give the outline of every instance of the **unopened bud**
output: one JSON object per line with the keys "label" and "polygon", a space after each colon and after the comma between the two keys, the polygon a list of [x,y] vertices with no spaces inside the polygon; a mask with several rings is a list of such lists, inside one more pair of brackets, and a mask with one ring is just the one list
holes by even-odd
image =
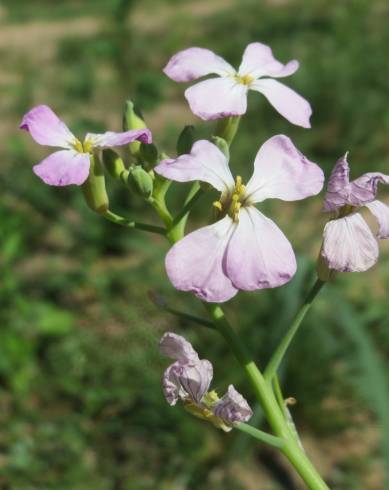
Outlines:
{"label": "unopened bud", "polygon": [[102,164],[96,155],[90,155],[90,171],[87,179],[82,186],[82,190],[87,204],[95,213],[103,214],[109,209],[109,199],[106,191],[105,182],[105,178]]}
{"label": "unopened bud", "polygon": [[218,136],[212,136],[211,139],[212,143],[216,145],[219,149],[225,156],[228,161],[230,157],[229,146],[226,140]]}
{"label": "unopened bud", "polygon": [[[136,108],[134,104],[131,100],[126,100],[123,116],[123,129],[124,131],[140,129],[146,128],[146,125],[142,115],[138,108]],[[138,140],[128,144],[130,152],[133,156],[138,157],[141,143]]]}
{"label": "unopened bud", "polygon": [[178,156],[189,153],[192,147],[194,141],[194,137],[195,127],[192,125],[188,125],[183,128],[183,129],[178,138],[176,147],[177,153]]}
{"label": "unopened bud", "polygon": [[128,184],[131,189],[138,194],[146,199],[152,196],[153,190],[153,177],[140,166],[138,165],[130,168],[128,176]]}
{"label": "unopened bud", "polygon": [[157,148],[153,143],[149,144],[141,143],[139,152],[142,162],[145,162],[153,166],[157,163],[158,159],[158,152]]}
{"label": "unopened bud", "polygon": [[125,169],[124,163],[120,156],[117,153],[110,149],[104,149],[102,153],[102,159],[105,167],[112,178],[119,179],[121,174]]}

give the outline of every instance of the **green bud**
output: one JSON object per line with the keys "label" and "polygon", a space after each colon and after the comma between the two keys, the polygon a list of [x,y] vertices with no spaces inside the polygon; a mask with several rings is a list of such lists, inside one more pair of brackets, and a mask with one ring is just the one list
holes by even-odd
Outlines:
{"label": "green bud", "polygon": [[105,167],[110,175],[115,179],[119,179],[121,174],[125,169],[123,161],[117,153],[110,149],[104,149],[102,153],[102,159]]}
{"label": "green bud", "polygon": [[104,214],[109,208],[109,199],[106,191],[105,182],[105,178],[102,164],[96,155],[90,155],[90,171],[87,179],[82,186],[82,190],[87,204],[93,211],[100,214]]}
{"label": "green bud", "polygon": [[183,128],[183,129],[178,138],[176,147],[177,151],[177,155],[180,155],[189,153],[191,149],[194,142],[194,138],[195,128],[193,125],[188,125]]}
{"label": "green bud", "polygon": [[146,162],[151,165],[153,166],[157,163],[158,159],[158,152],[157,148],[153,143],[149,144],[141,143],[139,152],[142,162]]}
{"label": "green bud", "polygon": [[[142,115],[138,108],[136,108],[134,104],[131,100],[126,100],[123,116],[123,130],[126,131],[131,130],[142,129],[147,127],[144,120]],[[137,141],[128,144],[130,153],[135,157],[139,157],[139,153],[141,142]]]}
{"label": "green bud", "polygon": [[337,271],[334,270],[329,268],[322,254],[322,250],[320,250],[319,256],[317,261],[316,268],[319,279],[324,282],[332,281],[336,278]]}
{"label": "green bud", "polygon": [[226,157],[228,161],[230,157],[229,146],[226,140],[220,137],[216,136],[212,136],[211,139],[212,143],[216,145],[224,154]]}
{"label": "green bud", "polygon": [[135,192],[146,199],[152,196],[153,190],[153,179],[151,175],[147,172],[140,166],[136,165],[129,170],[127,182],[130,188]]}

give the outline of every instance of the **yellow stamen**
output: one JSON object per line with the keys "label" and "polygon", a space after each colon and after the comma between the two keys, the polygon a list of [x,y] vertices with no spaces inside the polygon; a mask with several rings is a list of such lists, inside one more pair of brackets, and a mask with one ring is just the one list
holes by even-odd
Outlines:
{"label": "yellow stamen", "polygon": [[92,148],[93,148],[91,140],[85,139],[83,144],[83,148],[85,153],[92,153]]}
{"label": "yellow stamen", "polygon": [[221,202],[219,201],[214,201],[212,205],[217,209],[220,211],[222,211],[223,207]]}
{"label": "yellow stamen", "polygon": [[242,84],[245,85],[249,85],[253,80],[254,82],[254,77],[253,77],[250,75],[243,75],[245,76],[236,75],[235,78],[237,82]]}
{"label": "yellow stamen", "polygon": [[82,153],[84,152],[82,143],[77,139],[73,142],[72,147],[78,152]]}

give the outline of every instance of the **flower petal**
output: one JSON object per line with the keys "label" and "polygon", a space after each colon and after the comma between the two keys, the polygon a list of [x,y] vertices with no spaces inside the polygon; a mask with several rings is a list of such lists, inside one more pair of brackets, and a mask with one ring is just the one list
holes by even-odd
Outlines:
{"label": "flower petal", "polygon": [[254,172],[246,187],[246,194],[250,202],[260,202],[268,198],[276,198],[288,201],[300,200],[319,193],[323,187],[324,175],[320,167],[306,158],[294,145],[290,138],[283,135],[278,135],[269,139],[262,145],[257,154],[254,164]]}
{"label": "flower petal", "polygon": [[212,120],[232,116],[236,116],[244,114],[247,109],[247,86],[238,82],[232,77],[225,77],[221,78],[213,78],[198,83],[188,88],[185,92],[185,96],[193,113],[204,120]]}
{"label": "flower petal", "polygon": [[355,206],[359,206],[364,205],[374,200],[376,196],[378,189],[378,183],[389,184],[389,176],[378,172],[370,172],[372,173],[367,173],[356,179],[350,183],[350,188],[349,192],[348,203]]}
{"label": "flower petal", "polygon": [[306,100],[296,92],[285,85],[273,79],[260,79],[251,83],[249,88],[263,94],[277,111],[290,122],[296,125],[306,128],[310,128],[310,117],[312,113],[311,107],[308,101]]}
{"label": "flower petal", "polygon": [[42,179],[47,184],[57,186],[64,186],[73,184],[78,185],[83,184],[89,175],[90,161],[89,154],[76,152],[72,150],[62,150],[53,153],[38,164],[33,167],[34,173]]}
{"label": "flower petal", "polygon": [[322,255],[326,261],[329,268],[335,270],[342,272],[359,272],[366,271],[376,263],[378,258],[379,253],[377,241],[366,223],[360,214],[356,213],[342,218],[329,221],[325,226],[323,240]]}
{"label": "flower petal", "polygon": [[377,220],[379,226],[379,230],[377,235],[379,239],[384,239],[389,238],[389,206],[378,200],[376,200],[371,202],[366,204],[366,205]]}
{"label": "flower petal", "polygon": [[60,120],[50,107],[43,105],[35,107],[25,114],[19,127],[29,132],[34,140],[40,145],[44,145],[71,149],[76,140],[75,137],[64,122]]}
{"label": "flower petal", "polygon": [[252,43],[247,46],[244,52],[241,64],[238,71],[239,75],[243,76],[248,75],[257,78],[264,76],[277,77],[283,77],[288,76],[296,72],[299,67],[299,64],[297,60],[292,60],[285,65],[274,58],[271,48],[264,44],[257,42],[256,43]]}
{"label": "flower petal", "polygon": [[165,398],[169,405],[174,406],[180,398],[184,398],[185,394],[178,379],[177,371],[180,363],[176,362],[168,367],[164,372],[162,382],[162,388]]}
{"label": "flower petal", "polygon": [[169,61],[163,71],[167,76],[177,82],[187,82],[212,73],[222,76],[226,76],[230,74],[235,74],[234,68],[222,58],[211,51],[207,49],[197,47],[193,47],[176,53]]}
{"label": "flower petal", "polygon": [[159,345],[161,352],[167,356],[181,362],[185,362],[198,361],[199,359],[197,352],[195,351],[190,342],[189,342],[183,337],[179,335],[175,334],[171,332],[166,332],[161,339]]}
{"label": "flower petal", "polygon": [[165,263],[168,276],[173,285],[179,290],[192,292],[200,299],[211,302],[223,302],[229,300],[237,293],[237,289],[233,286],[223,269],[223,260],[226,247],[234,228],[234,224],[230,217],[226,217],[212,225],[197,230],[187,235],[173,246],[167,254]]}
{"label": "flower petal", "polygon": [[343,157],[338,160],[329,178],[327,189],[324,202],[324,211],[328,212],[333,211],[347,204],[349,192],[349,177],[350,171],[347,159],[348,151]]}
{"label": "flower petal", "polygon": [[254,207],[248,207],[242,209],[239,215],[239,222],[228,244],[225,259],[225,269],[234,286],[238,289],[250,291],[258,289],[278,287],[289,281],[296,272],[296,259],[292,248],[286,237],[273,221],[267,218]]}
{"label": "flower petal", "polygon": [[234,187],[234,180],[229,169],[227,159],[217,146],[206,140],[200,140],[195,142],[191,150],[190,154],[184,154],[175,159],[169,159],[163,160],[160,164],[155,167],[155,171],[166,178],[180,182],[186,182],[198,180],[209,183],[216,189],[222,192]]}
{"label": "flower petal", "polygon": [[85,140],[90,142],[94,148],[108,148],[120,146],[130,143],[136,140],[148,144],[152,143],[152,136],[150,130],[146,128],[142,129],[136,130],[131,130],[123,132],[115,132],[109,131],[101,134],[89,133],[86,136]]}
{"label": "flower petal", "polygon": [[227,393],[218,401],[213,410],[215,415],[223,420],[227,423],[231,424],[239,422],[247,422],[254,413],[243,396],[235,389],[233,385],[229,385]]}

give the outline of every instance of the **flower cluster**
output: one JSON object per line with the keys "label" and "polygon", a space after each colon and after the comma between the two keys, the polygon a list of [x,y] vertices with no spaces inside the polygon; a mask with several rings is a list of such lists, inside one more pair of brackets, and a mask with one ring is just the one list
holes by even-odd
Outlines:
{"label": "flower cluster", "polygon": [[245,399],[230,385],[226,394],[220,400],[215,391],[208,392],[213,376],[213,366],[207,359],[200,360],[197,353],[186,339],[171,332],[166,332],[160,342],[160,349],[163,354],[175,360],[166,370],[163,377],[163,391],[168,404],[175,405],[180,399],[188,411],[198,417],[209,421],[219,428],[229,432],[235,423],[248,421],[252,415],[252,411]]}

